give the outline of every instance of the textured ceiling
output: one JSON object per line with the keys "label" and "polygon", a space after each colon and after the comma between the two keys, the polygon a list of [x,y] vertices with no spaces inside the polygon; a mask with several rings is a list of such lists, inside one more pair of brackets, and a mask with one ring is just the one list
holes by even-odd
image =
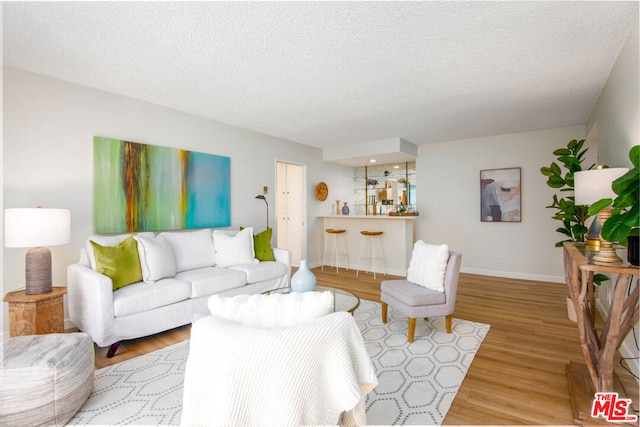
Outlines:
{"label": "textured ceiling", "polygon": [[573,125],[585,123],[638,14],[638,2],[55,2],[4,2],[3,7],[3,60],[5,65],[150,102],[322,149],[398,137],[416,144]]}

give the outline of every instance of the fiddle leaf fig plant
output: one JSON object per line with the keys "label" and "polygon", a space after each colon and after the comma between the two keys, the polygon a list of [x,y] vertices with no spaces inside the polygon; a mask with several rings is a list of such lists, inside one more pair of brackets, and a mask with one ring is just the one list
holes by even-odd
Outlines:
{"label": "fiddle leaf fig plant", "polygon": [[[572,192],[571,196],[561,197],[554,194],[552,204],[545,208],[556,209],[552,218],[562,222],[562,226],[555,230],[563,235],[567,238],[556,243],[555,247],[562,247],[565,241],[583,242],[588,229],[584,223],[589,216],[588,207],[581,205],[576,205],[573,194],[574,188],[574,173],[583,170],[582,163],[589,148],[583,148],[585,140],[574,140],[568,143],[566,147],[557,149],[553,153],[557,158],[558,163],[552,162],[549,167],[541,167],[540,172],[547,177],[547,185],[562,192]],[[595,163],[586,169],[593,169]],[[558,162],[564,167],[563,171]]]}
{"label": "fiddle leaf fig plant", "polygon": [[640,145],[636,145],[630,149],[629,156],[633,167],[623,175],[612,182],[612,189],[617,196],[613,199],[609,198],[600,200],[589,207],[589,215],[595,215],[603,209],[611,205],[612,209],[612,215],[604,222],[601,232],[602,237],[610,242],[617,242],[623,246],[627,246],[628,236],[639,236],[640,226]]}

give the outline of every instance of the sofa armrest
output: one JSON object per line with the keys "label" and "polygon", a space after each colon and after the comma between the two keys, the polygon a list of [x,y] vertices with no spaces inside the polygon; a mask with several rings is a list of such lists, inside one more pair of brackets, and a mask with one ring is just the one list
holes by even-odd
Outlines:
{"label": "sofa armrest", "polygon": [[287,268],[287,283],[290,283],[291,274],[291,270],[292,256],[291,251],[287,249],[277,248],[273,248],[274,257],[276,261],[281,262],[285,264]]}
{"label": "sofa armrest", "polygon": [[112,280],[108,277],[93,270],[80,262],[67,266],[67,296],[69,316],[72,322],[82,331],[90,335],[95,343],[102,348],[115,343],[115,320],[113,302]]}

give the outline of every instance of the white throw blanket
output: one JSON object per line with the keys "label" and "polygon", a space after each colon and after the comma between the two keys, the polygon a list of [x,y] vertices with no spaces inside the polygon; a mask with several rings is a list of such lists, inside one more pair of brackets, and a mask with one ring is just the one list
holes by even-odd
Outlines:
{"label": "white throw blanket", "polygon": [[301,325],[271,328],[248,326],[209,316],[199,320],[192,326],[189,356],[186,367],[183,400],[182,425],[189,426],[237,425],[250,426],[275,425],[279,426],[296,425],[365,424],[364,396],[377,385],[377,376],[354,318],[346,312],[336,312]]}

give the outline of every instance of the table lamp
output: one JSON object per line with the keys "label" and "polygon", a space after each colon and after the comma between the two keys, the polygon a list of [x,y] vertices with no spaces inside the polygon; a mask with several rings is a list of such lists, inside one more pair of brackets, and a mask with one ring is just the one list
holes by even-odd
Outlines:
{"label": "table lamp", "polygon": [[[629,170],[626,168],[603,168],[599,165],[598,169],[574,172],[574,192],[576,205],[590,205],[602,199],[613,199],[617,197],[612,188],[612,182],[619,177],[625,174]],[[600,247],[599,253],[593,257],[593,261],[608,264],[618,264],[622,263],[622,259],[615,253],[612,243],[604,239],[599,233]],[[600,228],[612,214],[612,210],[610,206],[599,211],[598,217]]]}
{"label": "table lamp", "polygon": [[33,295],[52,291],[51,266],[51,254],[48,246],[64,245],[70,243],[70,209],[47,209],[39,207],[37,208],[20,208],[4,209],[4,229],[5,247],[14,248],[29,247],[25,259],[25,268],[26,274],[25,293]]}

